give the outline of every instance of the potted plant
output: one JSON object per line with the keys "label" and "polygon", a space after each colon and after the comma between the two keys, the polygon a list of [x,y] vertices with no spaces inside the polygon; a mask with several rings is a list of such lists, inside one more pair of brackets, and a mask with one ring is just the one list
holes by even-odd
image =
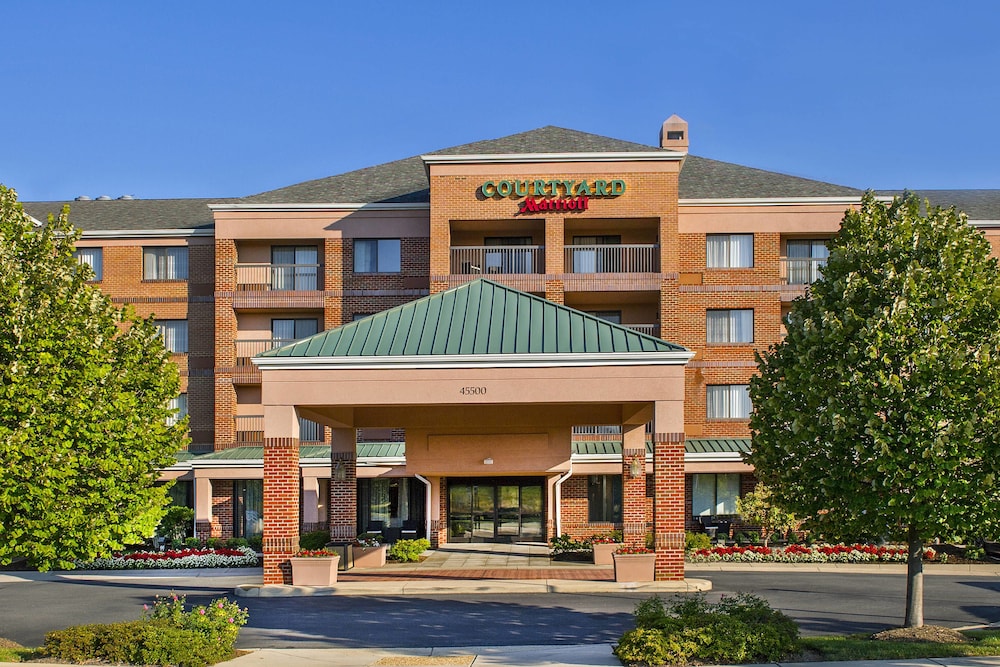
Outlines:
{"label": "potted plant", "polygon": [[592,546],[593,552],[593,561],[595,565],[608,566],[613,566],[613,554],[623,541],[622,533],[619,530],[614,532],[592,536],[589,541]]}
{"label": "potted plant", "polygon": [[370,535],[366,534],[359,537],[355,540],[353,551],[354,557],[354,566],[360,568],[383,567],[386,563],[387,545],[381,544],[380,537],[376,535]]}
{"label": "potted plant", "polygon": [[289,558],[292,569],[292,585],[311,586],[330,586],[337,582],[338,563],[340,558],[338,554],[323,549],[321,550],[301,550]]}
{"label": "potted plant", "polygon": [[636,546],[618,546],[613,555],[615,582],[630,582],[655,581],[655,552],[649,548]]}

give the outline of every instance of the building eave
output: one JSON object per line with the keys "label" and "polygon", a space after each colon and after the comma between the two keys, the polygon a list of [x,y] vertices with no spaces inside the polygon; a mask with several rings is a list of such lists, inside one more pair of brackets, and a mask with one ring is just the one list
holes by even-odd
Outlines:
{"label": "building eave", "polygon": [[349,357],[255,357],[251,361],[262,370],[290,370],[294,369],[331,370],[338,369],[365,370],[391,368],[402,369],[517,368],[619,366],[672,365],[684,365],[694,356],[694,352],[686,351],[558,354],[506,354]]}
{"label": "building eave", "polygon": [[509,154],[463,154],[457,155],[429,154],[420,156],[425,164],[484,164],[576,162],[610,162],[633,161],[681,161],[687,156],[687,152],[675,151],[638,151],[634,152],[595,152],[573,153],[531,153]]}
{"label": "building eave", "polygon": [[208,228],[199,229],[150,229],[128,230],[82,230],[81,239],[103,239],[112,238],[116,239],[137,238],[173,238],[196,237],[211,237],[215,234],[214,229]]}
{"label": "building eave", "polygon": [[244,212],[354,212],[363,210],[368,211],[426,211],[430,209],[430,203],[371,203],[349,202],[330,202],[326,203],[290,203],[274,204],[252,203],[236,203],[208,204],[209,209],[215,212],[237,211]]}
{"label": "building eave", "polygon": [[[861,203],[862,195],[856,197],[847,197],[843,196],[831,197],[790,197],[776,198],[772,197],[754,198],[714,198],[678,199],[678,206],[790,206],[813,205],[851,205]],[[892,201],[892,197],[879,196],[877,200],[887,202]]]}

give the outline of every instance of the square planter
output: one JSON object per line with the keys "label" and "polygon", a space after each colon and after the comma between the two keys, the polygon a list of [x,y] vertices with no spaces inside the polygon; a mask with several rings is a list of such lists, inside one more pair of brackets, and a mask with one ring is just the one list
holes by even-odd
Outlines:
{"label": "square planter", "polygon": [[616,582],[636,582],[655,581],[655,567],[656,557],[654,552],[647,554],[614,554],[613,557]]}
{"label": "square planter", "polygon": [[338,555],[333,555],[329,557],[290,557],[292,572],[292,584],[298,586],[330,586],[336,583],[337,577],[338,563],[340,559]]}
{"label": "square planter", "polygon": [[595,565],[608,566],[612,566],[614,551],[621,546],[621,543],[596,543],[592,545],[593,547],[593,561]]}
{"label": "square planter", "polygon": [[380,545],[375,547],[363,547],[355,546],[353,550],[354,556],[354,566],[360,568],[375,568],[384,566],[386,563],[387,545]]}

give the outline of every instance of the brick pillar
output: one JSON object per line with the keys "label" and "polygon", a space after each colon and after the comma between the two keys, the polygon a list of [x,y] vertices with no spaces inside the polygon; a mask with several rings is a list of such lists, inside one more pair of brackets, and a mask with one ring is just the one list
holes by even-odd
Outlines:
{"label": "brick pillar", "polygon": [[323,288],[325,293],[324,298],[324,313],[323,330],[333,329],[345,323],[343,311],[343,300],[345,254],[347,246],[343,238],[327,238],[324,242],[324,257]]}
{"label": "brick pillar", "polygon": [[[623,485],[622,505],[623,509],[623,533],[624,543],[628,546],[644,546],[647,522],[646,513],[646,486],[645,463],[646,454],[644,425],[623,425],[622,471]],[[637,468],[633,472],[633,465]]]}
{"label": "brick pillar", "polygon": [[685,506],[684,477],[684,433],[656,433],[654,437],[654,538],[656,553],[656,580],[682,580],[684,576],[684,528]]}
{"label": "brick pillar", "polygon": [[235,241],[231,239],[215,239],[215,304],[214,308],[215,352],[214,448],[218,450],[235,446],[235,424],[234,419],[236,404],[235,391],[232,384],[232,374],[236,361],[235,341],[237,333],[237,323],[233,302],[237,281],[236,274],[237,252]]}
{"label": "brick pillar", "polygon": [[299,549],[299,437],[264,438],[263,526],[264,584],[291,584],[290,564],[288,558]]}
{"label": "brick pillar", "polygon": [[545,229],[545,263],[544,272],[548,275],[559,275],[565,273],[565,254],[564,250],[565,240],[565,222],[563,217],[546,217],[544,221]]}
{"label": "brick pillar", "polygon": [[329,527],[331,539],[337,541],[352,541],[357,535],[357,488],[356,465],[356,429],[332,429],[330,498],[329,505]]}
{"label": "brick pillar", "polygon": [[432,507],[426,508],[431,517],[430,534],[428,538],[431,542],[432,547],[436,548],[448,542],[447,519],[447,482],[445,477],[431,477],[430,480],[432,484],[431,496]]}

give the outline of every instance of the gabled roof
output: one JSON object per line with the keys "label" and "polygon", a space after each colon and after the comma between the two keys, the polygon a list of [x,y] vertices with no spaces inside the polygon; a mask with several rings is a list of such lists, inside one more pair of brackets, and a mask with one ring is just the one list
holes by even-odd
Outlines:
{"label": "gabled roof", "polygon": [[[914,190],[914,194],[919,197],[921,201],[925,199],[930,201],[931,205],[945,208],[954,207],[967,214],[968,218],[973,221],[979,220],[1000,221],[1000,189],[970,189],[968,190]],[[882,191],[878,194],[897,196],[903,195],[903,191]]]}
{"label": "gabled roof", "polygon": [[[245,198],[240,203],[279,204],[342,203],[429,203],[429,183],[424,163],[419,155],[408,158],[265,192]],[[688,155],[680,175],[680,198],[685,199],[724,198],[861,196],[861,190]],[[661,148],[554,126],[545,127],[504,137],[461,145],[432,152],[427,155],[490,155],[532,153],[627,153],[672,152]]]}
{"label": "gabled roof", "polygon": [[651,352],[686,353],[685,348],[486,279],[478,279],[450,290],[429,296],[261,354],[256,358],[309,357],[430,357],[434,356],[604,354]]}

